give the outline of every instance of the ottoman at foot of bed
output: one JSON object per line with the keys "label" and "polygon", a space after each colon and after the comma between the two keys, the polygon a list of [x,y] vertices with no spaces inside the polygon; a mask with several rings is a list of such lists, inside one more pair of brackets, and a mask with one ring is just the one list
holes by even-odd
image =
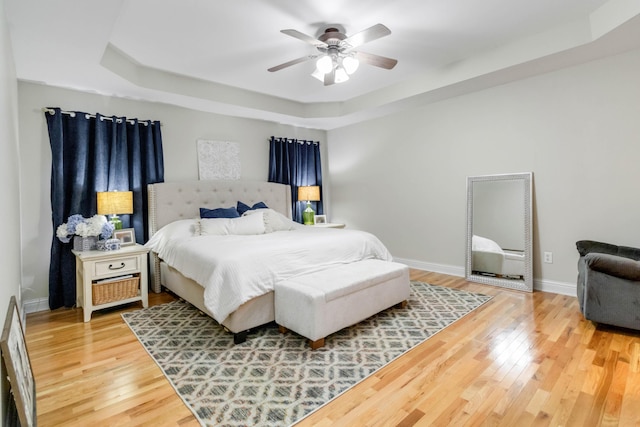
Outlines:
{"label": "ottoman at foot of bed", "polygon": [[357,323],[383,310],[398,304],[406,305],[410,292],[409,268],[404,264],[373,259],[343,265],[297,277],[275,284],[275,317],[281,333],[291,330],[310,340],[311,349],[323,347],[325,337],[339,330]]}

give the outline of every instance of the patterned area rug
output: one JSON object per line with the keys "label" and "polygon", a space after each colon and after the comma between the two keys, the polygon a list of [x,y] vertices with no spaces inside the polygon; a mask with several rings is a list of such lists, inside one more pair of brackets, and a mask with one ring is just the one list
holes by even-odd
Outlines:
{"label": "patterned area rug", "polygon": [[165,374],[177,392],[203,426],[284,426],[296,422],[426,339],[490,300],[489,296],[414,281],[411,285],[411,296],[406,308],[390,308],[362,322],[327,337],[324,347],[312,352],[304,338],[292,333],[280,334],[275,325],[264,327],[249,335],[246,343],[233,345],[233,337],[213,320],[188,303],[178,301],[122,314],[123,318]]}

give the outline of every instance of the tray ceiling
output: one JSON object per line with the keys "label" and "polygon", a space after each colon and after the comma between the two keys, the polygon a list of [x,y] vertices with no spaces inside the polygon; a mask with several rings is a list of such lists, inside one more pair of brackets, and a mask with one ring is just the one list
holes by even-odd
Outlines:
{"label": "tray ceiling", "polygon": [[[633,49],[640,45],[640,3],[620,0],[547,0],[525,1],[501,0],[448,0],[293,1],[280,0],[219,2],[207,0],[174,1],[168,0],[100,1],[56,0],[4,0],[18,79],[95,93],[174,104],[204,111],[269,120],[298,126],[329,129],[399,111],[404,108],[476,90]],[[281,29],[294,29],[316,37],[331,25],[352,34],[378,23],[388,26],[392,34],[361,46],[363,51],[398,59],[398,65],[390,71],[362,64],[348,82],[327,87],[311,76],[314,68],[313,60],[271,74],[266,69],[286,61],[316,52],[312,46],[281,33]]]}

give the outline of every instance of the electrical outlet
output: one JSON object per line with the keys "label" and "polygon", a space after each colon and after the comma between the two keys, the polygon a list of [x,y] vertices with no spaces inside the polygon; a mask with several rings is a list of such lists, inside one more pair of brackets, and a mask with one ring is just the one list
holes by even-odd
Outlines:
{"label": "electrical outlet", "polygon": [[544,262],[547,263],[553,263],[553,256],[552,252],[544,252]]}

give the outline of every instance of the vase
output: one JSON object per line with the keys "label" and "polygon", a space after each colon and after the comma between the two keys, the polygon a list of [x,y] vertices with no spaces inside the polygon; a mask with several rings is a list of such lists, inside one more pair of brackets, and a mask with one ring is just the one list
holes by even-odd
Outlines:
{"label": "vase", "polygon": [[96,249],[98,250],[105,251],[109,251],[116,250],[120,249],[121,243],[119,239],[108,239],[106,240],[98,240],[97,242]]}
{"label": "vase", "polygon": [[73,241],[73,250],[78,251],[87,251],[96,249],[97,240],[98,240],[97,236],[87,236],[89,237],[74,236]]}

